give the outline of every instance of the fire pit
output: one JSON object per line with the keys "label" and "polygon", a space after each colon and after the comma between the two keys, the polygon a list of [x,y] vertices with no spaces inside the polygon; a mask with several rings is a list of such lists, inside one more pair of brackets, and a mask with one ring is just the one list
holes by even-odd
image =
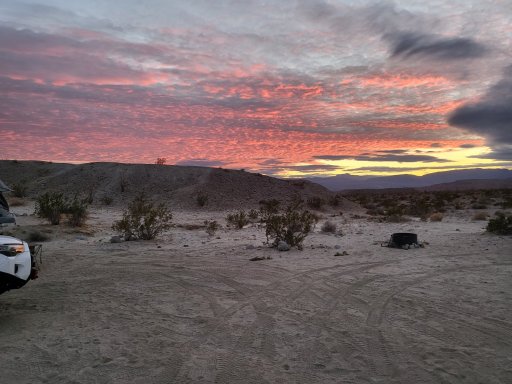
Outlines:
{"label": "fire pit", "polygon": [[413,233],[393,233],[387,245],[389,247],[408,249],[412,247],[420,247],[420,244],[418,242],[418,238],[417,234]]}

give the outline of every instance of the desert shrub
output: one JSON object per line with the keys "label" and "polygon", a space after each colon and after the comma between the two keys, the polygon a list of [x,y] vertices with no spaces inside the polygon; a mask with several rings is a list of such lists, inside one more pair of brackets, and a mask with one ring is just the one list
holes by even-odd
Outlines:
{"label": "desert shrub", "polygon": [[160,165],[165,165],[167,161],[167,158],[159,157],[158,157],[155,162],[155,164]]}
{"label": "desert shrub", "polygon": [[472,218],[472,220],[478,220],[480,221],[487,220],[487,217],[490,215],[486,212],[479,212],[475,214],[474,214]]}
{"label": "desert shrub", "polygon": [[64,212],[68,214],[68,224],[74,227],[81,227],[85,222],[88,216],[88,202],[87,204],[88,199],[80,200],[75,196],[70,202],[66,203]]}
{"label": "desert shrub", "polygon": [[487,225],[486,230],[489,232],[502,235],[507,235],[512,234],[512,215],[508,214],[508,215],[502,212],[497,212],[495,218],[490,219]]}
{"label": "desert shrub", "polygon": [[128,182],[126,174],[126,172],[122,172],[119,178],[119,184],[120,190],[122,193],[126,191],[127,190]]}
{"label": "desert shrub", "polygon": [[242,229],[245,225],[249,224],[249,219],[245,211],[244,210],[240,210],[237,212],[228,214],[226,218],[228,225],[237,229]]}
{"label": "desert shrub", "polygon": [[252,220],[257,220],[259,216],[259,212],[257,210],[253,209],[251,209],[248,214],[249,218]]}
{"label": "desert shrub", "polygon": [[49,237],[45,234],[39,231],[35,230],[30,232],[29,232],[27,236],[26,237],[26,241],[29,242],[43,242],[49,240]]}
{"label": "desert shrub", "polygon": [[265,218],[267,243],[271,243],[273,246],[277,246],[280,241],[284,241],[292,247],[295,246],[301,250],[303,241],[312,230],[316,220],[314,216],[307,210],[299,210],[292,207],[288,207],[283,214],[272,214]]}
{"label": "desert shrub", "polygon": [[216,232],[220,227],[220,225],[215,220],[211,221],[205,220],[204,223],[206,228],[205,229],[206,233],[210,236],[214,236]]}
{"label": "desert shrub", "polygon": [[325,202],[321,197],[315,196],[307,199],[307,204],[311,209],[315,209],[317,210],[321,209]]}
{"label": "desert shrub", "polygon": [[12,185],[12,192],[13,196],[18,198],[22,198],[27,196],[27,192],[28,188],[24,183],[16,183]]}
{"label": "desert shrub", "polygon": [[65,212],[66,208],[66,200],[62,193],[57,193],[55,192],[51,193],[47,192],[37,198],[35,208],[35,214],[39,217],[46,219],[53,225],[57,225],[60,223],[61,215]]}
{"label": "desert shrub", "polygon": [[153,239],[161,233],[171,227],[172,214],[165,204],[161,203],[157,205],[153,202],[146,198],[145,194],[139,194],[128,206],[127,210],[124,211],[122,219],[113,223],[112,229],[124,235],[125,239],[135,238],[136,239],[149,240]]}
{"label": "desert shrub", "polygon": [[259,202],[260,206],[260,211],[262,214],[262,216],[265,216],[269,214],[274,214],[278,212],[279,211],[280,201],[276,199],[272,199],[268,200],[262,200]]}
{"label": "desert shrub", "polygon": [[103,196],[100,200],[102,204],[107,205],[107,206],[112,204],[113,202],[113,198],[109,196]]}
{"label": "desert shrub", "polygon": [[334,223],[330,221],[326,221],[321,227],[321,231],[325,233],[336,233],[337,227],[338,226]]}
{"label": "desert shrub", "polygon": [[431,222],[439,222],[443,220],[443,214],[439,212],[434,212],[436,213],[431,214],[429,218]]}
{"label": "desert shrub", "polygon": [[207,194],[204,192],[200,192],[196,197],[196,201],[198,205],[198,206],[203,207],[207,205],[208,201],[208,194]]}

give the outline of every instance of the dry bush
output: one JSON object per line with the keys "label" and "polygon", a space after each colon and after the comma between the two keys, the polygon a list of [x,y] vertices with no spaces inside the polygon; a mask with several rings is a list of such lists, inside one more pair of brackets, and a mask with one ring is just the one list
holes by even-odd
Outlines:
{"label": "dry bush", "polygon": [[429,218],[431,222],[439,222],[443,220],[443,214],[439,212],[434,212],[436,213],[431,214]]}
{"label": "dry bush", "polygon": [[264,222],[266,226],[266,233],[267,243],[271,243],[275,248],[279,243],[280,241],[284,241],[291,247],[295,246],[300,250],[302,250],[302,244],[305,238],[313,229],[316,219],[308,210],[300,210],[293,207],[288,207],[284,213],[280,214],[272,214],[265,218]]}
{"label": "dry bush", "polygon": [[249,218],[252,220],[257,220],[259,217],[259,212],[257,210],[253,209],[251,209],[248,214]]}
{"label": "dry bush", "polygon": [[336,233],[337,229],[337,225],[334,223],[330,221],[326,221],[321,227],[321,231],[325,233]]}
{"label": "dry bush", "polygon": [[203,207],[207,205],[208,201],[208,194],[205,192],[199,192],[197,196],[196,197],[196,202],[199,207]]}
{"label": "dry bush", "polygon": [[14,196],[14,197],[21,198],[26,197],[28,188],[24,183],[16,183],[12,185],[12,192]]}
{"label": "dry bush", "polygon": [[80,200],[75,196],[71,202],[66,203],[65,211],[68,215],[68,224],[74,227],[80,227],[84,225],[86,220],[88,216],[88,205],[86,200]]}
{"label": "dry bush", "polygon": [[162,203],[156,205],[151,201],[146,198],[144,194],[140,194],[128,205],[128,209],[123,212],[123,216],[121,220],[114,222],[112,229],[124,235],[125,239],[136,239],[149,240],[153,239],[161,233],[171,227],[172,214],[166,206]]}
{"label": "dry bush", "polygon": [[62,193],[47,193],[37,197],[35,209],[35,213],[37,216],[48,220],[50,224],[54,225],[58,225],[60,223],[61,215],[65,212],[66,208],[66,201]]}
{"label": "dry bush", "polygon": [[204,224],[206,228],[205,230],[208,235],[210,236],[214,236],[217,230],[220,229],[220,225],[215,220],[211,221],[206,220],[205,219]]}
{"label": "dry bush", "polygon": [[233,227],[237,229],[241,229],[246,225],[250,223],[249,219],[245,211],[244,210],[240,210],[240,211],[233,213],[227,215],[226,219],[228,226]]}
{"label": "dry bush", "polygon": [[472,220],[479,221],[483,221],[487,220],[488,215],[489,216],[488,212],[479,212],[475,214],[474,214],[472,218]]}
{"label": "dry bush", "polygon": [[502,212],[496,212],[496,217],[489,220],[486,230],[489,232],[501,235],[512,235],[512,215],[508,214],[508,215]]}

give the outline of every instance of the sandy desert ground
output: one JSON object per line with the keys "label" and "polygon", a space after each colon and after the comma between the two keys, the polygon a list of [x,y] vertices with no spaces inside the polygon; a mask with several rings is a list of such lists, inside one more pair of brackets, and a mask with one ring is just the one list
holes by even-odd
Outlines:
{"label": "sandy desert ground", "polygon": [[[441,222],[377,223],[344,215],[328,219],[336,222],[345,235],[324,234],[318,229],[306,239],[304,251],[277,252],[264,246],[264,231],[254,226],[237,231],[222,229],[211,239],[202,229],[192,230],[179,226],[155,241],[110,243],[112,221],[120,216],[120,210],[96,207],[83,234],[62,226],[52,228],[30,215],[17,218],[20,228],[52,229],[52,241],[45,242],[42,276],[23,288],[0,295],[0,383],[427,383],[512,383],[512,238],[485,234],[485,222],[471,220],[471,212],[448,216]],[[426,248],[399,250],[379,246],[394,232],[416,232]],[[208,218],[224,223],[225,212],[180,212],[175,212],[174,223],[199,224]],[[12,209],[19,214],[31,213],[31,206]],[[268,260],[250,262],[253,256],[271,256]]]}

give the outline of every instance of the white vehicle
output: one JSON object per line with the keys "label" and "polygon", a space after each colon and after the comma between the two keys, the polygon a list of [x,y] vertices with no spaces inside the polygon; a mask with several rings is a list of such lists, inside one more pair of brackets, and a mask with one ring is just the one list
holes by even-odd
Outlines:
{"label": "white vehicle", "polygon": [[37,274],[37,269],[35,267],[29,246],[26,242],[10,236],[0,236],[0,294],[11,289],[15,289],[20,288],[24,285],[31,279],[36,278]]}
{"label": "white vehicle", "polygon": [[[11,236],[0,235],[0,294],[12,289],[22,288],[29,280],[37,278],[38,266],[36,256],[41,253],[41,246],[29,246],[26,242]],[[9,207],[2,193],[9,190],[0,179],[0,225],[15,223],[15,218],[9,211]]]}

